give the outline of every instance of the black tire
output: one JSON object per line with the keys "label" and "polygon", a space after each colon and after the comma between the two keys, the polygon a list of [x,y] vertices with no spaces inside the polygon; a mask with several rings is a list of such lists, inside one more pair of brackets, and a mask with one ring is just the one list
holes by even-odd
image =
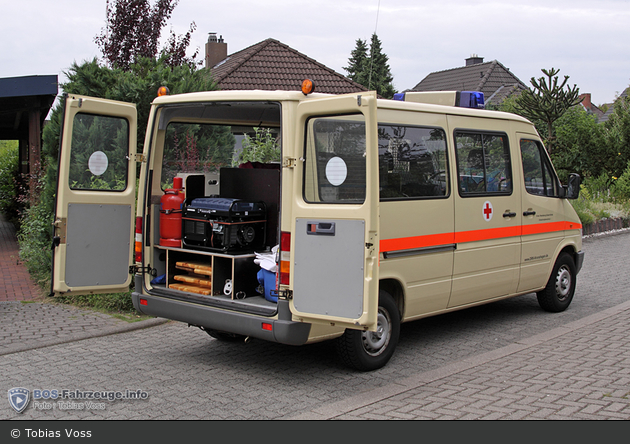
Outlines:
{"label": "black tire", "polygon": [[573,258],[568,253],[562,253],[558,258],[552,272],[546,287],[537,293],[537,297],[540,307],[545,310],[551,312],[561,312],[567,309],[573,298],[576,286],[576,270]]}
{"label": "black tire", "polygon": [[377,331],[373,332],[347,329],[342,337],[338,338],[336,344],[338,354],[343,362],[348,366],[361,371],[371,371],[384,367],[393,355],[398,342],[400,331],[400,314],[397,306],[392,296],[386,292],[381,290],[379,294],[378,322]]}
{"label": "black tire", "polygon": [[246,337],[242,335],[230,333],[227,332],[208,329],[203,330],[210,336],[222,342],[244,342]]}

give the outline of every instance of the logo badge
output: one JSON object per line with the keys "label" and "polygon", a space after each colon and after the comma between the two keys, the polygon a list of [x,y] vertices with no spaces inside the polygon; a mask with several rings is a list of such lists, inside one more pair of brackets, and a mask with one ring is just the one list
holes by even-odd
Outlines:
{"label": "logo badge", "polygon": [[488,222],[492,219],[493,213],[493,209],[492,205],[490,201],[485,201],[482,208],[482,215],[485,221]]}
{"label": "logo badge", "polygon": [[9,402],[11,406],[17,413],[21,413],[25,410],[28,405],[29,401],[30,391],[24,388],[13,388],[8,391],[8,396]]}

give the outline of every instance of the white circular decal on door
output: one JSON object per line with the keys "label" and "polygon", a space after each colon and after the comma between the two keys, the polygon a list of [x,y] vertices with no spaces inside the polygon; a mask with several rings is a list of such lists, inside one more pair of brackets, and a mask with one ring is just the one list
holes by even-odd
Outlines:
{"label": "white circular decal on door", "polygon": [[325,172],[327,180],[334,186],[338,186],[344,183],[347,177],[347,166],[344,160],[339,157],[333,157],[327,163]]}
{"label": "white circular decal on door", "polygon": [[90,172],[96,176],[100,176],[107,170],[108,166],[108,159],[106,154],[101,151],[96,151],[89,157],[88,165]]}

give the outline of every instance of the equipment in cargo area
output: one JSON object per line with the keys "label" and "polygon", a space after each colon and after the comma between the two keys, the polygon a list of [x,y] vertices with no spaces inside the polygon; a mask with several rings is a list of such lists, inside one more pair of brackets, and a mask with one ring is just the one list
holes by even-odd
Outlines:
{"label": "equipment in cargo area", "polygon": [[266,205],[262,201],[254,202],[231,198],[213,197],[194,198],[183,210],[183,244],[184,248],[221,252],[228,253],[253,251],[257,249],[263,249],[265,244],[266,214]]}
{"label": "equipment in cargo area", "polygon": [[180,261],[176,263],[175,269],[182,272],[173,276],[173,278],[176,282],[170,284],[169,287],[174,289],[205,295],[211,295],[212,281],[212,266],[205,264]]}
{"label": "equipment in cargo area", "polygon": [[183,191],[183,179],[180,177],[175,177],[173,183],[173,188],[165,190],[160,202],[160,245],[171,247],[181,247],[182,223],[182,209],[185,199]]}

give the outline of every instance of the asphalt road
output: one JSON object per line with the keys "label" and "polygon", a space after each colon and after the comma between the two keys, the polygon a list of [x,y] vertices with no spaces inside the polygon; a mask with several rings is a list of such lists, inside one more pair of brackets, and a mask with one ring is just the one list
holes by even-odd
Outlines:
{"label": "asphalt road", "polygon": [[344,367],[335,354],[333,344],[326,343],[294,347],[253,340],[249,344],[217,342],[198,329],[172,322],[142,330],[66,343],[0,356],[0,370],[5,388],[26,387],[32,390],[106,391],[137,392],[146,398],[111,401],[94,400],[92,408],[77,409],[70,403],[85,400],[64,399],[66,409],[59,408],[56,399],[54,409],[47,409],[44,398],[20,415],[6,405],[0,411],[0,419],[201,419],[209,420],[246,419],[290,419],[330,403],[335,403],[459,361],[495,350],[605,310],[630,300],[630,276],[628,262],[630,247],[630,233],[584,240],[585,264],[579,276],[575,298],[569,309],[563,313],[551,314],[541,310],[533,294],[445,315],[404,324],[396,354],[385,368],[369,373],[358,373]]}

